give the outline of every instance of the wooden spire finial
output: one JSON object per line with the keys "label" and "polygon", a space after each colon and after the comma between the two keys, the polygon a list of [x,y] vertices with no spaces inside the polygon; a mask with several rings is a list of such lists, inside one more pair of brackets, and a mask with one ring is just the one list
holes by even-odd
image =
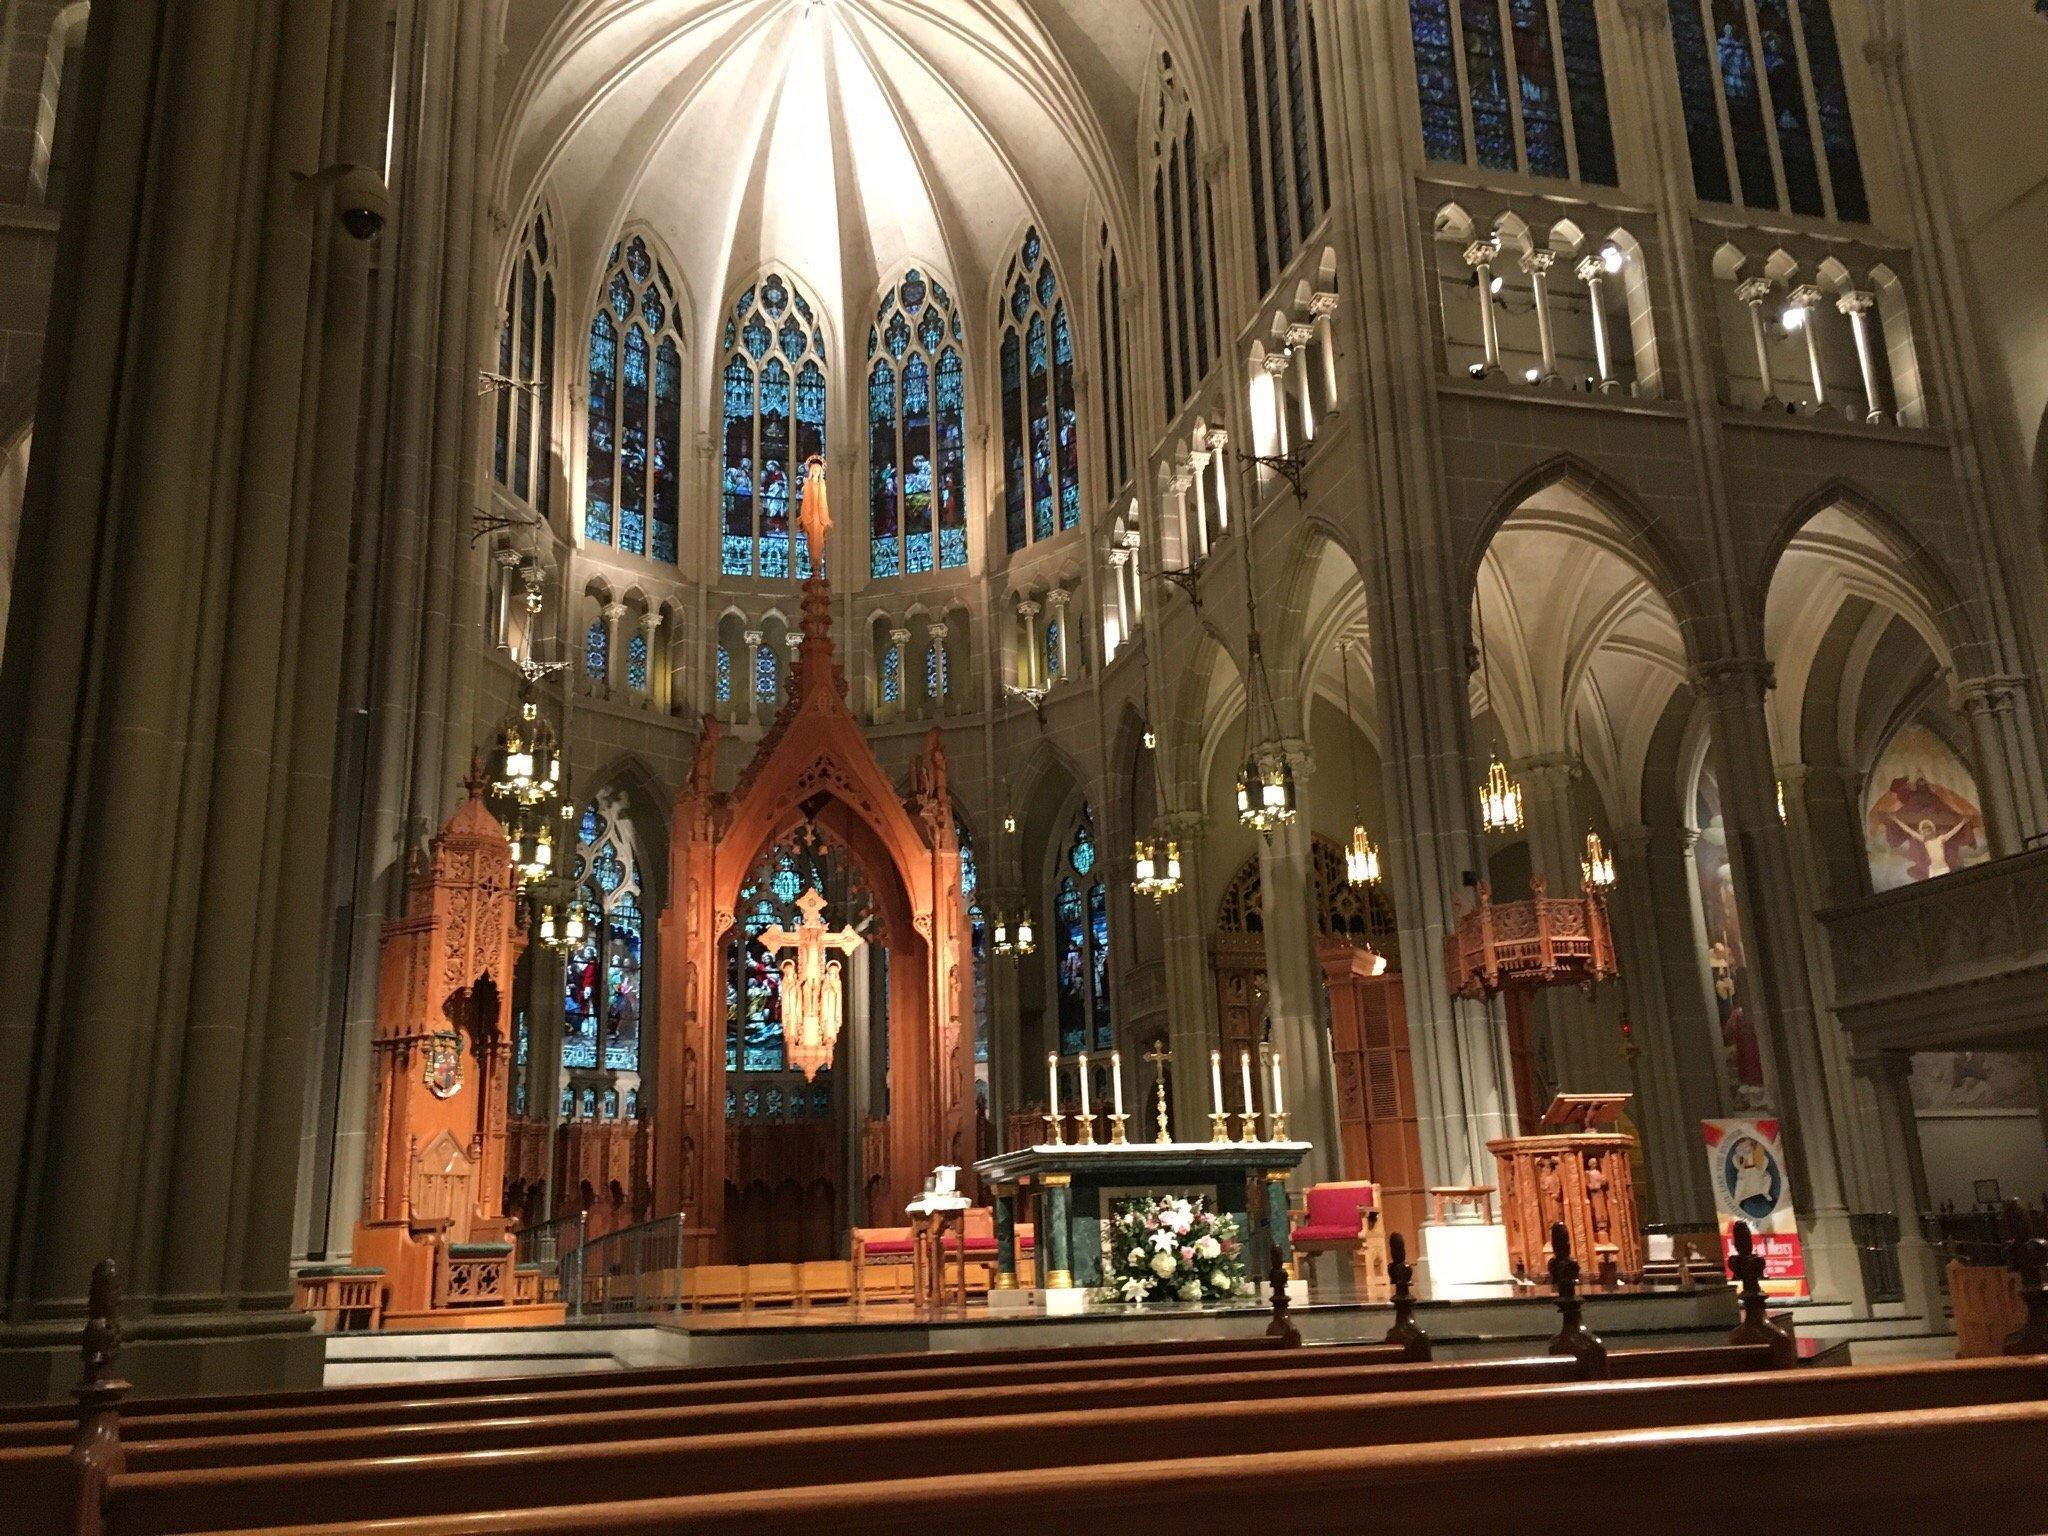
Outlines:
{"label": "wooden spire finial", "polygon": [[1266,1334],[1282,1347],[1295,1347],[1302,1344],[1302,1337],[1289,1315],[1291,1300],[1289,1292],[1289,1275],[1276,1243],[1270,1248],[1269,1282],[1272,1316]]}
{"label": "wooden spire finial", "polygon": [[74,1499],[74,1529],[81,1532],[99,1531],[107,1479],[125,1470],[125,1455],[121,1441],[118,1405],[131,1387],[113,1374],[121,1343],[115,1266],[111,1259],[102,1259],[92,1273],[88,1298],[88,1316],[82,1336],[82,1381],[74,1393],[79,1405],[78,1423],[68,1461]]}
{"label": "wooden spire finial", "polygon": [[1766,1268],[1765,1256],[1755,1250],[1754,1234],[1747,1222],[1735,1220],[1730,1232],[1731,1251],[1727,1268],[1738,1284],[1742,1319],[1730,1336],[1730,1344],[1768,1344],[1773,1367],[1797,1364],[1797,1344],[1792,1332],[1770,1320],[1767,1297],[1762,1284]]}

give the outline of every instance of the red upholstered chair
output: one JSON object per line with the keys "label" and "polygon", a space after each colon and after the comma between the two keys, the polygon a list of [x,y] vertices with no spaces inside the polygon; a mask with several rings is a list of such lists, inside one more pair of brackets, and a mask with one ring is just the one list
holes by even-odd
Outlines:
{"label": "red upholstered chair", "polygon": [[1319,1183],[1306,1192],[1304,1209],[1296,1214],[1290,1236],[1297,1255],[1340,1252],[1349,1254],[1358,1294],[1367,1301],[1388,1300],[1392,1293],[1387,1274],[1387,1247],[1378,1186],[1368,1181]]}
{"label": "red upholstered chair", "polygon": [[851,1241],[852,1299],[857,1304],[865,1299],[869,1286],[869,1271],[886,1270],[891,1271],[886,1289],[892,1292],[903,1292],[909,1289],[914,1250],[911,1228],[903,1227],[852,1229]]}

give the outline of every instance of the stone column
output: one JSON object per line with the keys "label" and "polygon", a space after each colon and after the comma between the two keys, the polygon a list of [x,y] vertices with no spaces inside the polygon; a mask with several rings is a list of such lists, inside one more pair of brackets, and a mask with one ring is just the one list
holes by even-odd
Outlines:
{"label": "stone column", "polygon": [[1490,238],[1472,241],[1463,251],[1463,259],[1473,271],[1479,306],[1483,360],[1481,365],[1472,371],[1479,376],[1494,376],[1501,372],[1498,325],[1494,307],[1493,264],[1502,253],[1498,238]]}
{"label": "stone column", "polygon": [[874,1075],[873,944],[864,944],[850,953],[845,972],[846,1017],[840,1035],[833,1069],[842,1118],[841,1184],[847,1226],[867,1224],[866,1196],[867,1171],[864,1166],[864,1124],[871,1112],[871,1081]]}
{"label": "stone column", "polygon": [[1022,648],[1022,665],[1019,669],[1020,687],[1046,686],[1041,674],[1043,660],[1037,634],[1036,617],[1042,607],[1039,603],[1028,598],[1019,601],[1016,609],[1018,621],[1019,642]]}
{"label": "stone column", "polygon": [[[883,712],[889,719],[908,717],[909,674],[910,668],[908,645],[912,633],[907,627],[897,626],[888,630],[891,652],[895,660],[898,689],[897,698],[892,705],[885,702]],[[883,658],[883,676],[887,676],[889,657]]]}
{"label": "stone column", "polygon": [[493,560],[499,569],[495,582],[496,596],[494,605],[492,641],[494,648],[509,649],[510,618],[515,574],[522,565],[524,557],[516,548],[501,548],[494,553]]}
{"label": "stone column", "polygon": [[1869,323],[1869,313],[1874,305],[1874,296],[1867,292],[1848,292],[1838,298],[1836,308],[1849,318],[1857,351],[1861,376],[1866,395],[1866,423],[1885,424],[1890,419],[1882,404],[1879,375]]}
{"label": "stone column", "polygon": [[[1300,398],[1302,417],[1302,441],[1298,449],[1304,456],[1316,433],[1314,398],[1309,382],[1307,349],[1314,335],[1314,326],[1305,321],[1296,320],[1287,327],[1285,338],[1290,367]],[[1201,460],[1206,463],[1206,453]]]}
{"label": "stone column", "polygon": [[381,9],[342,0],[278,7],[233,0],[197,7],[138,0],[96,13],[82,45],[79,118],[61,227],[0,687],[0,812],[10,857],[0,905],[0,1173],[0,1397],[51,1396],[77,1379],[77,1333],[92,1265],[114,1258],[123,1292],[123,1373],[144,1390],[318,1383],[321,1349],[290,1302],[295,1180],[313,1037],[326,1003],[316,959],[327,943],[327,854],[341,687],[346,569],[355,501],[369,247],[342,232],[334,203],[342,164],[369,165],[383,98]]}
{"label": "stone column", "polygon": [[1299,450],[1289,429],[1287,406],[1287,395],[1284,378],[1290,363],[1285,352],[1266,355],[1263,364],[1273,405],[1276,435],[1275,454],[1283,458],[1294,454]]}
{"label": "stone column", "polygon": [[[1259,837],[1259,856],[1263,901],[1268,1015],[1272,1047],[1280,1052],[1292,1136],[1315,1145],[1298,1172],[1302,1186],[1344,1176],[1324,982],[1316,951],[1314,876],[1310,830],[1305,816],[1299,815]],[[1298,803],[1304,800],[1312,765],[1303,742],[1262,743],[1257,752],[1284,756],[1294,772]]]}
{"label": "stone column", "polygon": [[935,656],[937,693],[931,701],[934,714],[946,714],[951,712],[950,662],[946,642],[950,631],[947,622],[934,620],[927,623],[926,630],[929,642],[934,649]]}
{"label": "stone column", "polygon": [[1766,1077],[1782,1115],[1797,1207],[1806,1219],[1811,1274],[1818,1294],[1863,1305],[1861,1276],[1848,1226],[1834,1109],[1830,1101],[1805,952],[1805,920],[1789,841],[1777,808],[1777,783],[1770,746],[1765,694],[1772,681],[1769,663],[1757,658],[1731,656],[1695,668],[1695,685],[1709,706],[1729,852],[1755,1024],[1766,1044]]}
{"label": "stone column", "polygon": [[[1226,451],[1230,440],[1228,431],[1220,425],[1213,425],[1208,436],[1209,451],[1221,464],[1216,484],[1217,527],[1219,536],[1229,530],[1230,521],[1228,489],[1231,477],[1225,470],[1230,462]],[[1142,618],[1143,601],[1139,593],[1139,611]]]}
{"label": "stone column", "polygon": [[[1548,753],[1518,760],[1509,766],[1523,787],[1532,874],[1544,881],[1551,898],[1570,898],[1580,892],[1584,834],[1574,785],[1584,768],[1570,753]],[[1532,1020],[1545,1037],[1559,1092],[1621,1091],[1626,1087],[1624,1065],[1618,1054],[1618,1025],[1603,1018],[1593,999],[1578,987],[1553,987],[1541,989],[1532,1000]],[[1520,893],[1495,891],[1495,900],[1517,900]]]}
{"label": "stone column", "polygon": [[1536,382],[1543,386],[1553,386],[1560,382],[1557,372],[1553,317],[1550,312],[1550,275],[1557,253],[1546,249],[1537,249],[1523,253],[1521,267],[1531,280],[1534,307],[1538,328],[1541,359],[1539,376]]}
{"label": "stone column", "polygon": [[[1324,379],[1326,410],[1335,411],[1338,399],[1334,317],[1339,303],[1339,294],[1334,291],[1316,291],[1310,297],[1309,312],[1320,328],[1321,346],[1321,362]],[[1218,442],[1212,433],[1212,444]]]}
{"label": "stone column", "polygon": [[1220,1045],[1216,980],[1210,961],[1211,921],[1197,894],[1207,888],[1203,867],[1203,847],[1208,818],[1198,812],[1166,812],[1160,818],[1161,832],[1178,843],[1183,869],[1183,890],[1159,903],[1170,1050],[1174,1058],[1169,1068],[1175,1138],[1181,1140],[1206,1140],[1209,1093],[1209,1053]]}
{"label": "stone column", "polygon": [[1908,1312],[1925,1319],[1931,1328],[1940,1329],[1943,1318],[1943,1259],[1926,1240],[1919,1215],[1933,1208],[1911,1092],[1912,1055],[1904,1051],[1886,1051],[1856,1058],[1856,1071],[1867,1079],[1875,1095],[1877,1130],[1889,1147],[1891,1167],[1899,1171],[1888,1202],[1899,1218],[1898,1256]]}
{"label": "stone column", "polygon": [[621,623],[627,612],[624,603],[615,601],[605,605],[601,611],[606,627],[607,677],[601,681],[607,693],[616,690],[626,671],[620,640]]}
{"label": "stone column", "polygon": [[1807,351],[1813,397],[1812,409],[1816,414],[1828,408],[1828,402],[1824,370],[1819,347],[1817,328],[1823,309],[1824,293],[1817,287],[1811,284],[1798,286],[1787,297],[1791,309],[1804,315],[1800,326]]}
{"label": "stone column", "polygon": [[1127,598],[1128,569],[1131,551],[1124,548],[1114,548],[1109,551],[1108,559],[1113,571],[1119,636],[1119,650],[1131,637],[1131,625],[1130,610]]}
{"label": "stone column", "polygon": [[1984,795],[1992,852],[1999,857],[2018,852],[2043,829],[2028,812],[2034,802],[2026,784],[2031,768],[2026,745],[2028,735],[2019,711],[2026,679],[2006,676],[1987,676],[1962,680],[1957,688],[1975,749],[1980,790]]}
{"label": "stone column", "polygon": [[739,677],[735,679],[736,691],[743,690],[746,701],[745,717],[750,723],[759,721],[761,714],[761,703],[757,685],[759,650],[765,637],[762,630],[750,628],[742,631],[741,637],[745,650]]}
{"label": "stone column", "polygon": [[[1057,623],[1058,643],[1057,647],[1058,681],[1064,683],[1073,681],[1071,658],[1069,606],[1071,594],[1063,588],[1055,588],[1047,594],[1048,624]],[[1054,680],[1048,676],[1047,686]]]}
{"label": "stone column", "polygon": [[1575,275],[1586,285],[1595,346],[1598,388],[1601,393],[1612,393],[1620,386],[1614,372],[1605,293],[1607,270],[1603,257],[1597,253],[1583,258],[1575,265]]}
{"label": "stone column", "polygon": [[1764,314],[1764,308],[1774,290],[1774,284],[1767,278],[1750,278],[1736,285],[1736,296],[1749,312],[1752,339],[1761,385],[1760,407],[1768,408],[1775,398],[1776,389],[1769,349],[1768,324]]}

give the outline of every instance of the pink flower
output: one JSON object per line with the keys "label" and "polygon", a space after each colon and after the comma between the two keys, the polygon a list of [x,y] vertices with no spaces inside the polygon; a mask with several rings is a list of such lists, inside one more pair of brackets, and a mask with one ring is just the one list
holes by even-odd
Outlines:
{"label": "pink flower", "polygon": [[1235,1255],[1239,1250],[1239,1245],[1235,1240],[1224,1239],[1220,1245],[1222,1254],[1226,1256]]}
{"label": "pink flower", "polygon": [[1194,1262],[1194,1250],[1190,1247],[1183,1247],[1180,1251],[1180,1256],[1181,1262],[1185,1264]]}

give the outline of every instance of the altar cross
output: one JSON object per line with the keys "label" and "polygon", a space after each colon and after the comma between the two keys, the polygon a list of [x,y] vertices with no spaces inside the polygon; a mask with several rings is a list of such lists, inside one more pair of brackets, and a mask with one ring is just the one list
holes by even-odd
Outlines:
{"label": "altar cross", "polygon": [[839,987],[828,969],[827,950],[849,953],[863,944],[861,936],[853,929],[829,930],[821,919],[827,900],[813,887],[802,892],[794,903],[801,915],[795,930],[786,930],[779,925],[760,932],[758,940],[771,954],[794,948],[795,958],[781,960],[783,1029],[790,1065],[811,1077],[829,1061],[841,1026],[843,1006]]}

